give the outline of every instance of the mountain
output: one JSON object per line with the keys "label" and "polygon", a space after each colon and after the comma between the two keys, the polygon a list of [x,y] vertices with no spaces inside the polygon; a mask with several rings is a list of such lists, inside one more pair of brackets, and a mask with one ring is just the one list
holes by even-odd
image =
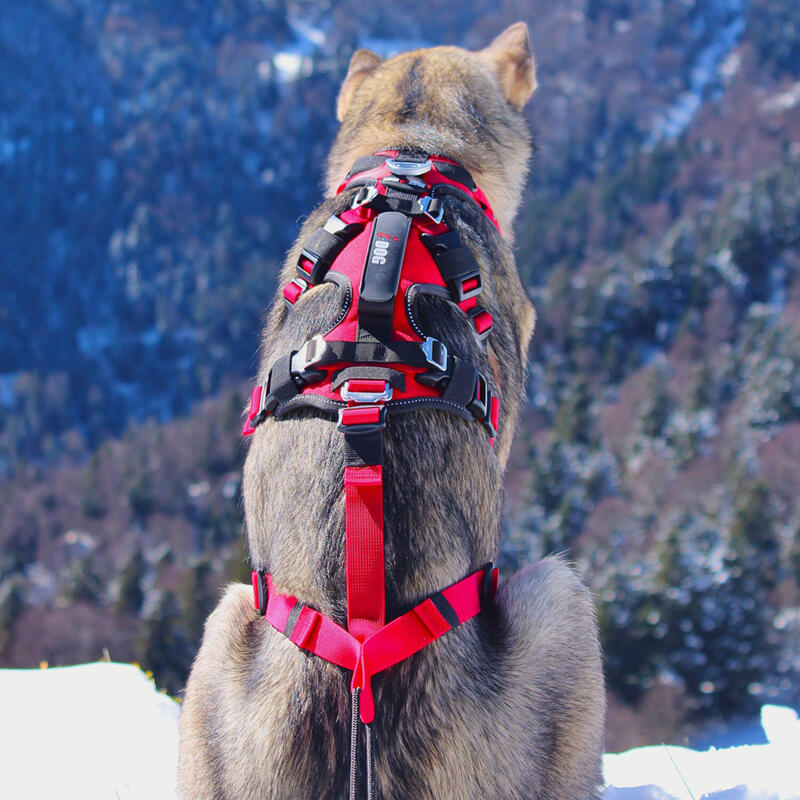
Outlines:
{"label": "mountain", "polygon": [[179,0],[166,6],[149,0],[33,0],[8,7],[0,23],[0,136],[0,239],[4,244],[0,278],[0,665],[17,666],[95,659],[106,646],[114,658],[144,662],[172,692],[181,687],[208,612],[225,580],[246,576],[238,492],[243,452],[237,433],[265,308],[274,296],[276,271],[302,216],[317,202],[324,158],[335,131],[334,99],[353,49],[368,45],[382,54],[442,42],[480,48],[506,25],[523,18],[531,28],[540,86],[528,111],[538,147],[517,227],[517,262],[540,316],[531,353],[528,403],[507,479],[504,571],[557,549],[570,552],[597,593],[611,695],[609,749],[697,736],[714,720],[753,713],[765,702],[800,703],[800,100],[800,8],[789,0],[505,2],[406,2],[401,15],[389,4]]}

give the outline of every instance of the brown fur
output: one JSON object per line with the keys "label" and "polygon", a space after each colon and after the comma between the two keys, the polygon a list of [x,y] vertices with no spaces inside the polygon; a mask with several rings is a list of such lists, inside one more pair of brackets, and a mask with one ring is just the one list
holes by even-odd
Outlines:
{"label": "brown fur", "polygon": [[[356,158],[387,146],[414,146],[458,160],[471,171],[498,213],[503,238],[471,203],[447,198],[448,217],[477,256],[485,286],[481,301],[495,318],[488,354],[452,307],[438,298],[424,298],[417,309],[424,328],[484,372],[501,397],[501,425],[494,451],[489,449],[482,426],[433,410],[391,417],[386,432],[385,522],[388,618],[404,612],[429,594],[458,580],[496,555],[500,546],[501,478],[508,457],[523,389],[525,357],[535,318],[516,270],[508,239],[530,157],[529,137],[520,108],[536,86],[526,27],[517,24],[479,54],[448,47],[403,54],[384,62],[366,51],[356,52],[337,104],[342,127],[327,164],[330,197],[310,216],[285,264],[283,279],[291,278],[302,241],[330,215],[347,207],[352,193],[334,198],[333,191]],[[374,729],[378,797],[384,800],[467,800],[489,796],[505,800],[587,800],[598,795],[604,707],[601,665],[590,595],[563,560],[549,558],[515,575],[500,588],[495,606],[374,680],[377,712]],[[235,584],[211,616],[188,684],[181,723],[180,792],[184,800],[254,800],[347,797],[349,674],[296,647],[252,612],[250,588]],[[261,425],[254,436],[245,466],[244,495],[250,550],[254,566],[270,570],[279,591],[293,594],[341,624],[345,622],[343,443],[334,423],[308,409]],[[305,294],[290,313],[277,301],[269,313],[262,344],[261,381],[276,357],[332,325],[341,306],[338,288],[327,283]]]}

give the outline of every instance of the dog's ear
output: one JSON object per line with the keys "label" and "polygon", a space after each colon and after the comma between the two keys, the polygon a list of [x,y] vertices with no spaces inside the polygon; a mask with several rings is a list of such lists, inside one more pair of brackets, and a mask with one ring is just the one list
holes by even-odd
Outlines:
{"label": "dog's ear", "polygon": [[356,90],[363,80],[375,70],[381,62],[381,58],[372,51],[365,49],[360,49],[355,51],[351,59],[348,71],[339,93],[337,103],[337,118],[341,122],[346,114]]}
{"label": "dog's ear", "polygon": [[528,25],[523,22],[518,22],[507,28],[486,48],[480,52],[480,56],[492,66],[499,77],[503,92],[508,102],[516,108],[521,109],[531,97],[537,85],[535,63],[531,52]]}

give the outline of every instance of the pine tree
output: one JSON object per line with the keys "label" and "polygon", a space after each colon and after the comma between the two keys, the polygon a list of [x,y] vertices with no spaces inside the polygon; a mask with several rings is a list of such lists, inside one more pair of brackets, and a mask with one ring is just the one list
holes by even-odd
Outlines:
{"label": "pine tree", "polygon": [[141,584],[146,568],[146,562],[142,553],[141,549],[137,549],[131,558],[123,568],[120,574],[119,594],[116,605],[116,612],[122,613],[139,614],[145,598]]}

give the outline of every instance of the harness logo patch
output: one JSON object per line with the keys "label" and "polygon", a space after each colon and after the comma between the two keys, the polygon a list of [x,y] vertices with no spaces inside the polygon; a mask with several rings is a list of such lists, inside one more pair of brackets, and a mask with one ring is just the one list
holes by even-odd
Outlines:
{"label": "harness logo patch", "polygon": [[385,265],[388,254],[391,241],[399,242],[399,237],[379,231],[376,235],[371,256],[371,264]]}

